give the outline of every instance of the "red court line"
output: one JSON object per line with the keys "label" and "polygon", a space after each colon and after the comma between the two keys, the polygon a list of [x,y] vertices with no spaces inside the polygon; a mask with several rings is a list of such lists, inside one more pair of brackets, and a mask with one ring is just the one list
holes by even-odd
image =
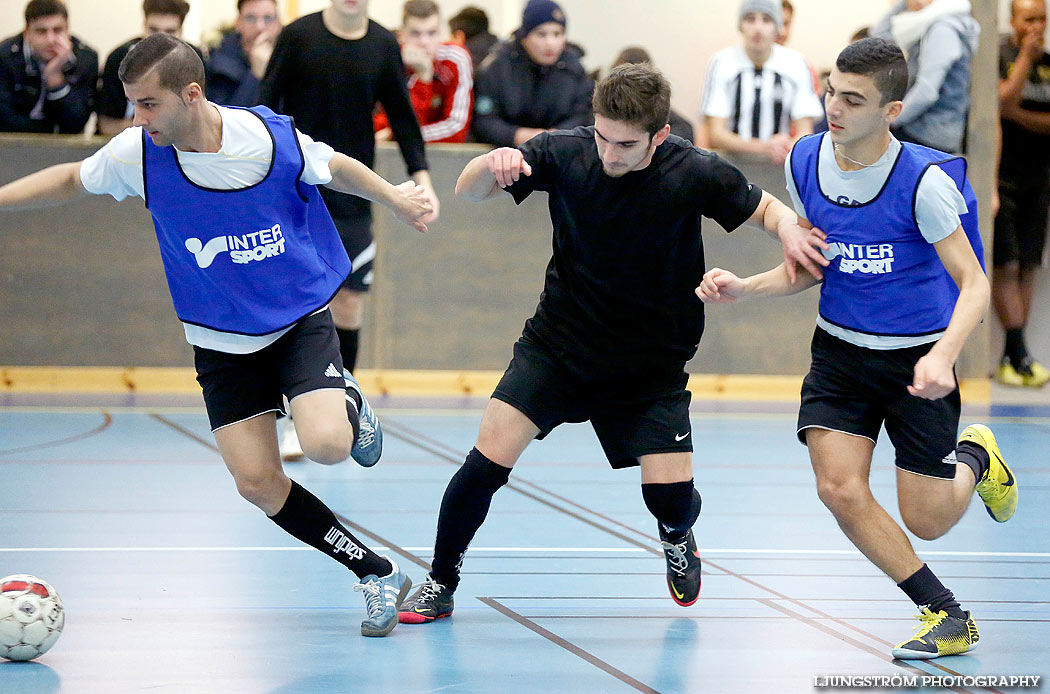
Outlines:
{"label": "red court line", "polygon": [[0,455],[5,455],[15,453],[23,453],[29,451],[38,450],[55,447],[66,444],[86,439],[99,434],[105,430],[112,424],[113,418],[109,413],[103,410],[103,422],[95,428],[89,431],[56,440],[33,445],[2,450],[0,450]]}

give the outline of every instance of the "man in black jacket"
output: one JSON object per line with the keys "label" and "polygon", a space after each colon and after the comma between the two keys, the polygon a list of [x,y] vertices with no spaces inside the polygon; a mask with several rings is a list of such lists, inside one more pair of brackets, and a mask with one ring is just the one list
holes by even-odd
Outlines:
{"label": "man in black jacket", "polygon": [[77,133],[82,132],[93,108],[95,86],[98,75],[98,56],[96,52],[68,33],[68,10],[60,0],[31,0],[25,8],[26,27],[22,33],[0,42],[0,132]]}
{"label": "man in black jacket", "polygon": [[208,97],[217,104],[251,107],[259,103],[261,81],[281,28],[276,0],[237,0],[238,18],[232,31],[224,35],[219,46],[210,51],[208,65]]}
{"label": "man in black jacket", "polygon": [[592,124],[591,97],[593,84],[580,61],[581,51],[566,44],[566,18],[560,6],[551,0],[531,0],[524,10],[521,28],[516,31],[513,39],[493,51],[483,65],[482,72],[476,79],[473,131],[478,141],[501,146],[519,146],[543,131],[572,128]]}

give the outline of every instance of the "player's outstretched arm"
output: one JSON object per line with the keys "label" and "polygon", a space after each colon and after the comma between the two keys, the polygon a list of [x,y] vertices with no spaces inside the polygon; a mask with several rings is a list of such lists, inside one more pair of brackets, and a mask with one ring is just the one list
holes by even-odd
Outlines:
{"label": "player's outstretched arm", "polygon": [[504,188],[511,185],[519,179],[521,175],[530,176],[533,170],[519,149],[503,147],[493,150],[470,161],[457,180],[456,189],[457,196],[475,203],[493,198]]}
{"label": "player's outstretched arm", "polygon": [[829,249],[825,234],[811,225],[808,220],[802,219],[792,210],[767,192],[763,191],[762,199],[747,223],[764,229],[769,235],[782,243],[787,274],[793,284],[796,280],[796,263],[800,265],[814,278],[818,280],[822,279],[821,268],[830,264],[820,251]]}
{"label": "player's outstretched arm", "polygon": [[434,210],[427,191],[413,181],[407,181],[397,186],[391,184],[360,162],[337,151],[328,166],[332,174],[332,180],[325,186],[339,192],[352,194],[383,205],[391,209],[399,220],[421,232],[427,232],[427,227],[424,221]]}
{"label": "player's outstretched arm", "polygon": [[0,210],[9,210],[13,211],[44,208],[58,205],[90,194],[84,188],[80,179],[81,162],[72,162],[52,166],[12,182],[0,187]]}
{"label": "player's outstretched arm", "polygon": [[954,366],[967,338],[982,319],[988,307],[990,296],[989,282],[961,225],[949,236],[935,243],[934,247],[941,261],[959,288],[959,295],[947,329],[926,355],[915,364],[913,384],[907,388],[911,395],[933,400],[943,397],[955,389]]}
{"label": "player's outstretched arm", "polygon": [[818,284],[818,280],[809,275],[803,275],[793,282],[789,276],[784,263],[771,270],[743,279],[731,272],[720,268],[714,268],[705,273],[701,283],[694,292],[705,303],[734,303],[747,299],[773,297],[795,294]]}

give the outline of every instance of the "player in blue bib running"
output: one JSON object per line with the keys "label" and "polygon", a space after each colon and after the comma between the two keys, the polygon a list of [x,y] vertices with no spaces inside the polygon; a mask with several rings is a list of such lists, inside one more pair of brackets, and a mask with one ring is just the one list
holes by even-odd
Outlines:
{"label": "player in blue bib running", "polygon": [[[905,526],[921,539],[932,540],[946,534],[965,513],[975,488],[993,519],[1005,523],[1017,508],[1017,485],[988,427],[972,424],[957,437],[961,401],[953,369],[963,345],[988,308],[989,284],[984,272],[975,198],[965,174],[965,161],[945,153],[896,140],[888,128],[900,113],[908,79],[905,57],[897,47],[880,39],[865,39],[844,49],[828,79],[826,101],[829,132],[800,139],[785,165],[787,185],[798,214],[824,242],[824,272],[810,369],[802,388],[797,437],[809,448],[819,496],[850,540],[922,609],[915,635],[892,650],[894,658],[929,658],[966,652],[976,647],[980,636],[972,616],[917,556],[904,532],[873,497],[868,482],[873,450],[883,423],[896,452],[898,503]],[[818,283],[803,272],[794,283],[783,266],[745,279],[718,268],[707,271],[697,293],[705,303],[730,303],[747,298],[790,295]]]}
{"label": "player in blue bib running", "polygon": [[382,203],[402,221],[423,232],[431,207],[422,188],[410,182],[394,187],[360,163],[297,131],[291,119],[261,107],[249,109],[219,107],[204,98],[204,65],[190,45],[162,33],[139,41],[122,62],[119,74],[135,111],[134,124],[85,161],[57,165],[0,187],[0,209],[44,207],[90,194],[142,197],[151,213],[174,306],[194,351],[196,369],[217,446],[241,493],[286,532],[338,560],[361,579],[354,589],[364,591],[368,617],[360,626],[366,636],[386,636],[397,623],[397,609],[412,584],[394,562],[371,551],[342,524],[328,506],[285,475],[278,452],[274,412],[283,412],[288,399],[308,458],[331,465],[352,457],[365,467],[377,463],[383,446],[379,423],[354,378],[344,370],[328,304],[352,269],[317,185]]}

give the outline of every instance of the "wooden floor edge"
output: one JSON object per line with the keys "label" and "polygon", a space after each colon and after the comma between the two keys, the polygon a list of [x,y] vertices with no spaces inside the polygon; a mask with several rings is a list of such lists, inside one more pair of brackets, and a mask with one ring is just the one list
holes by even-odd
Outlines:
{"label": "wooden floor edge", "polygon": [[[176,367],[38,367],[10,366],[0,368],[0,393],[18,393],[193,394],[200,393],[193,368]],[[421,396],[444,397],[489,395],[499,381],[502,371],[384,370],[360,369],[356,375],[366,393],[402,396]],[[802,376],[730,374],[691,374],[689,388],[694,398],[709,400],[798,402]],[[967,403],[981,404],[991,402],[991,381],[986,378],[961,380],[962,397]]]}

